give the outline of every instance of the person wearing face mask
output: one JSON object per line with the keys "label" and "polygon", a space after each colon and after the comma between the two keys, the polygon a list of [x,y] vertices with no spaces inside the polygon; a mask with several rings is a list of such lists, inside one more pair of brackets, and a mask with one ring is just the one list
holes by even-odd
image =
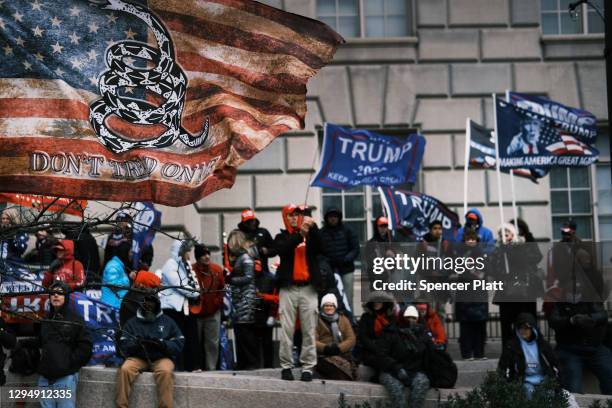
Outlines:
{"label": "person wearing face mask", "polygon": [[543,383],[546,377],[558,379],[559,371],[559,365],[558,360],[550,345],[538,331],[535,317],[529,313],[520,313],[514,323],[514,336],[508,340],[504,346],[498,365],[498,370],[503,377],[509,381],[521,381],[527,395],[531,397],[536,387]]}
{"label": "person wearing face mask", "polygon": [[321,310],[317,327],[316,336],[316,343],[318,358],[316,369],[318,374],[323,378],[341,380],[356,380],[357,366],[352,356],[351,351],[356,342],[356,338],[349,320],[346,316],[338,313],[338,302],[336,296],[330,293],[322,297],[321,304]]}
{"label": "person wearing face mask", "polygon": [[292,368],[294,364],[293,357],[293,340],[297,318],[301,319],[302,345],[300,355],[302,366],[301,381],[312,381],[313,370],[317,362],[315,335],[318,318],[318,291],[322,284],[322,280],[317,257],[322,254],[322,246],[319,230],[314,220],[309,216],[304,214],[304,208],[291,204],[282,208],[282,215],[285,228],[275,237],[274,246],[280,257],[280,264],[277,270],[277,285],[279,289],[279,312],[281,325],[280,346],[279,354],[282,371],[281,378],[289,381],[293,380]]}
{"label": "person wearing face mask", "polygon": [[35,232],[36,241],[34,249],[24,255],[24,262],[33,263],[43,265],[50,265],[55,258],[54,250],[53,248],[57,241],[53,236],[48,229],[43,228]]}
{"label": "person wearing face mask", "polygon": [[122,330],[119,342],[120,350],[126,359],[117,372],[117,381],[115,402],[118,408],[127,408],[132,384],[141,371],[151,370],[157,385],[157,407],[162,408],[171,408],[173,404],[174,370],[176,360],[182,351],[185,340],[183,335],[173,319],[162,313],[159,298],[153,294],[146,296],[137,311],[137,315],[129,320]]}

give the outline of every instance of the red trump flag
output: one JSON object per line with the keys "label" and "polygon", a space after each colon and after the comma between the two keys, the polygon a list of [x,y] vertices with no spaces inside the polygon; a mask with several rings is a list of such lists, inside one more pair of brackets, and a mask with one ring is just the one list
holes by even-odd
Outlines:
{"label": "red trump flag", "polygon": [[281,133],[304,127],[306,82],[332,59],[336,49],[343,39],[323,23],[248,0],[48,0],[4,2],[0,6],[0,191],[116,201],[150,201],[173,206],[187,205],[219,189],[232,186],[238,166],[251,158]]}

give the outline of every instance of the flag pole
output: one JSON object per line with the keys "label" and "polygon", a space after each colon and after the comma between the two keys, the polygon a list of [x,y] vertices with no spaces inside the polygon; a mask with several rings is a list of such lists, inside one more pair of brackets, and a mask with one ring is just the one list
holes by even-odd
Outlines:
{"label": "flag pole", "polygon": [[[495,141],[496,163],[497,182],[498,188],[498,196],[500,216],[500,224],[504,223],[503,205],[503,201],[501,181],[500,159],[499,152],[499,141],[498,132],[497,115],[497,111],[496,94],[492,93],[493,101],[494,125]],[[504,245],[505,243],[505,235],[502,230],[501,238]]]}
{"label": "flag pole", "polygon": [[[517,235],[519,234],[518,223],[518,211],[516,203],[515,186],[515,182],[514,169],[510,170],[511,187],[512,205],[513,213],[513,217],[515,230]],[[511,104],[510,97],[510,90],[507,89],[505,93],[506,95],[506,102]]]}
{"label": "flag pole", "polygon": [[464,190],[463,205],[463,215],[467,214],[468,198],[468,176],[469,160],[469,156],[471,140],[471,132],[470,119],[469,116],[466,120],[466,125],[465,148],[464,170],[463,185]]}

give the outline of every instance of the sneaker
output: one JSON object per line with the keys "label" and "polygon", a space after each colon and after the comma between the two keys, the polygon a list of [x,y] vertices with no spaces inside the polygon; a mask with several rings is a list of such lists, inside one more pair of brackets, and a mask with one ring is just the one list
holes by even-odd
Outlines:
{"label": "sneaker", "polygon": [[281,376],[282,380],[293,381],[294,379],[294,377],[291,369],[282,369],[281,374]]}
{"label": "sneaker", "polygon": [[313,376],[312,372],[308,370],[307,370],[302,371],[302,372],[300,380],[306,382],[311,382],[313,378]]}

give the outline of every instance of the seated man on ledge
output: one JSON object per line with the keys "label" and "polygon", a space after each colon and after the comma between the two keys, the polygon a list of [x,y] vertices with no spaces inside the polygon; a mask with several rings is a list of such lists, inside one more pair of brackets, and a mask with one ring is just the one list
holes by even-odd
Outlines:
{"label": "seated man on ledge", "polygon": [[184,338],[175,322],[162,312],[159,298],[155,295],[147,295],[137,310],[137,317],[132,317],[123,328],[119,342],[120,347],[126,359],[118,371],[117,378],[116,403],[119,408],[127,408],[132,384],[140,372],[148,369],[152,370],[157,385],[158,403],[158,408],[169,408],[173,407],[174,361],[184,347]]}

